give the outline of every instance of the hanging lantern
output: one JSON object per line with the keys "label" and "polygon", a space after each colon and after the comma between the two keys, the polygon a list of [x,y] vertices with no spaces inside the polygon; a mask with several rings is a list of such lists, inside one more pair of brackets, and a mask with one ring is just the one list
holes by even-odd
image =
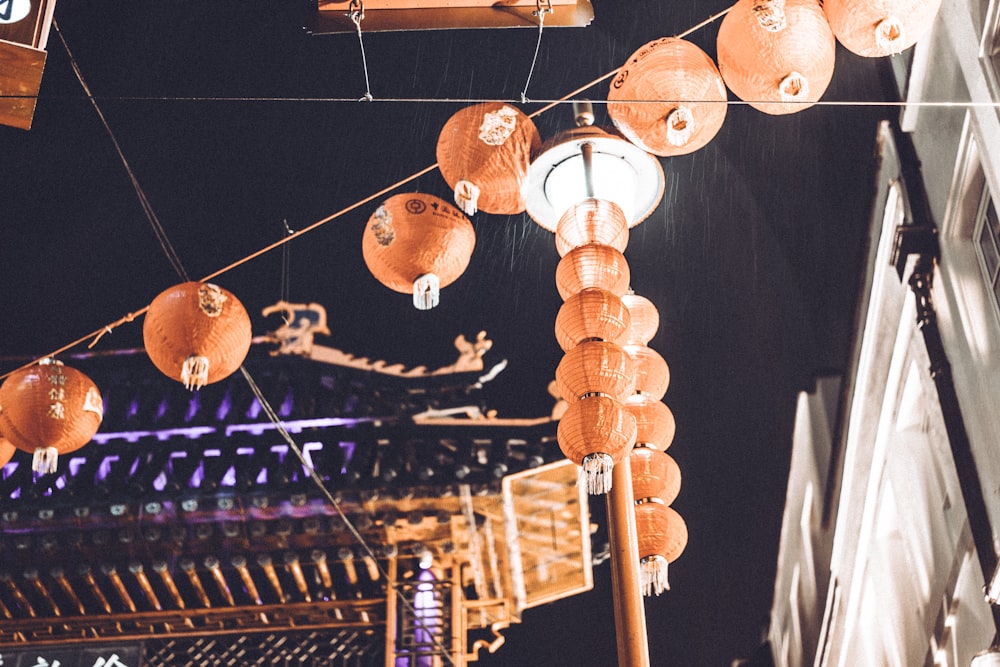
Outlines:
{"label": "hanging lantern", "polygon": [[622,339],[623,344],[647,345],[655,335],[659,327],[659,313],[655,305],[648,299],[630,291],[622,296],[622,300],[630,314],[630,326]]}
{"label": "hanging lantern", "polygon": [[608,114],[617,129],[628,139],[648,152],[662,156],[673,156],[691,153],[707,144],[721,128],[727,112],[727,94],[721,75],[711,58],[695,44],[679,38],[666,37],[648,43],[632,54],[611,84],[608,96]]}
{"label": "hanging lantern", "polygon": [[613,247],[594,243],[589,243],[574,248],[564,255],[557,266],[555,277],[558,292],[564,301],[585,288],[600,288],[620,297],[626,293],[631,279],[629,266],[623,254]]}
{"label": "hanging lantern", "polygon": [[10,441],[0,436],[0,469],[10,461],[17,449]]}
{"label": "hanging lantern", "polygon": [[682,553],[687,545],[688,535],[687,526],[683,519],[675,510],[663,503],[661,499],[655,497],[636,502],[634,508],[640,560],[640,583],[644,596],[659,595],[665,590],[669,590],[668,565],[676,560]]}
{"label": "hanging lantern", "polygon": [[866,57],[880,57],[896,54],[912,46],[931,30],[942,0],[825,0],[823,8],[833,33],[845,48],[858,55]]}
{"label": "hanging lantern", "polygon": [[818,0],[739,0],[721,22],[717,39],[717,53],[720,72],[727,86],[741,99],[760,111],[776,115],[793,113],[812,106],[822,97],[833,75],[836,41]]}
{"label": "hanging lantern", "polygon": [[672,443],[676,429],[676,423],[672,412],[667,405],[660,400],[644,394],[634,394],[625,399],[623,407],[636,418],[637,426],[637,446],[651,447],[663,451],[669,448]]}
{"label": "hanging lantern", "polygon": [[455,281],[467,269],[475,244],[475,233],[472,225],[462,212],[446,202],[432,195],[419,193],[403,193],[389,197],[370,217],[363,236],[362,248],[364,260],[372,275],[386,287],[401,293],[412,293],[414,306],[422,310],[433,308],[439,303],[439,290]]}
{"label": "hanging lantern", "polygon": [[629,228],[627,219],[619,206],[611,201],[593,198],[588,198],[570,206],[558,221],[555,231],[555,244],[560,257],[564,256],[573,248],[590,243],[610,246],[623,253],[629,241]]}
{"label": "hanging lantern", "polygon": [[635,436],[635,423],[630,414],[623,410],[619,402],[609,397],[597,395],[589,397],[571,404],[561,418],[557,430],[557,439],[561,450],[566,457],[582,467],[583,480],[590,494],[595,495],[607,493],[611,488],[611,476],[613,465],[621,461],[633,444]]}
{"label": "hanging lantern", "polygon": [[444,179],[454,191],[455,202],[463,212],[471,216],[479,209],[489,213],[503,215],[521,213],[526,209],[521,190],[532,157],[541,147],[540,135],[532,120],[521,111],[505,103],[490,102],[466,107],[451,116],[440,133],[436,151],[439,169]]}
{"label": "hanging lantern", "polygon": [[17,448],[34,455],[32,467],[37,472],[44,474],[56,472],[59,455],[74,451],[88,444],[98,429],[103,418],[103,400],[94,382],[83,373],[52,359],[44,359],[40,363],[12,373],[0,387],[0,430],[6,439]]}
{"label": "hanging lantern", "polygon": [[670,377],[669,368],[666,362],[660,354],[650,347],[643,345],[630,345],[623,346],[634,361],[636,374],[635,385],[635,393],[643,394],[660,401],[668,389]]}
{"label": "hanging lantern", "polygon": [[153,364],[165,375],[184,384],[187,389],[194,390],[226,378],[238,369],[248,354],[252,337],[251,321],[245,307],[231,292],[213,284],[192,281],[176,285],[160,293],[149,306],[143,325],[143,335],[145,348]]}
{"label": "hanging lantern", "polygon": [[597,288],[587,288],[569,297],[559,309],[555,323],[555,333],[557,341],[564,351],[568,351],[584,341],[592,339],[614,341],[618,340],[628,328],[630,323],[629,314],[620,298],[609,291]]}
{"label": "hanging lantern", "polygon": [[633,495],[633,499],[637,501],[646,498],[656,497],[668,505],[674,501],[679,493],[681,486],[681,472],[679,466],[673,458],[664,452],[648,447],[641,446],[637,444],[629,453]]}
{"label": "hanging lantern", "polygon": [[605,341],[587,341],[575,347],[565,354],[557,367],[555,375],[557,388],[562,398],[569,403],[573,403],[590,394],[599,394],[608,396],[620,401],[633,393],[635,372],[633,359],[621,346]]}

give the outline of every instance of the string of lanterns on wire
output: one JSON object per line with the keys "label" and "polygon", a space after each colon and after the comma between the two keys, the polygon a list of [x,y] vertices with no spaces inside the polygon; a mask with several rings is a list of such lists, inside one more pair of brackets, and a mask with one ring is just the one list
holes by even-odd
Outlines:
{"label": "string of lanterns on wire", "polygon": [[[662,400],[669,384],[669,367],[648,344],[660,324],[654,304],[630,291],[630,272],[624,257],[629,228],[647,218],[662,197],[662,170],[653,156],[684,155],[707,145],[722,127],[728,103],[725,88],[756,109],[772,115],[795,113],[819,102],[832,77],[836,42],[863,57],[883,57],[909,48],[931,28],[942,0],[785,0],[738,0],[723,16],[717,39],[718,67],[704,51],[681,37],[665,37],[640,47],[613,76],[606,109],[618,135],[593,127],[592,117],[543,146],[531,118],[509,104],[496,102],[470,106],[454,114],[444,125],[437,145],[438,170],[453,192],[457,207],[429,194],[407,193],[388,197],[370,217],[361,243],[364,259],[373,276],[391,290],[411,294],[418,309],[436,307],[441,290],[465,272],[475,244],[475,232],[466,215],[527,213],[554,236],[560,259],[555,280],[564,303],[556,317],[555,336],[565,354],[556,371],[556,383],[568,406],[560,421],[557,438],[563,453],[581,467],[581,480],[594,495],[610,491],[612,466],[629,456],[644,594],[659,593],[668,588],[667,565],[679,556],[687,543],[687,526],[671,505],[680,488],[680,468],[666,452],[676,431],[672,413]],[[163,291],[144,312],[143,343],[156,369],[192,390],[225,379],[240,367],[250,348],[250,317],[236,296],[211,282],[185,282]],[[98,430],[104,411],[99,389],[87,376],[50,357],[8,374],[0,388],[0,466],[19,448],[33,455],[33,469],[41,475],[57,471],[58,456],[84,447]],[[634,150],[651,158],[634,176],[636,183],[594,180],[588,172],[608,157],[629,158]],[[561,162],[580,160],[571,178],[585,180],[585,196],[536,165],[543,154]],[[214,277],[341,215],[337,213],[220,271]],[[660,188],[652,198],[635,198],[659,169]],[[429,167],[392,188],[434,169]]]}

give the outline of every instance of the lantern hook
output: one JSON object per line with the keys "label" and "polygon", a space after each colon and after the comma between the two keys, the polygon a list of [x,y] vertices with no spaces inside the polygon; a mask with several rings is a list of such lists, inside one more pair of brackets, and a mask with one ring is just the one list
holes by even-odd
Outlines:
{"label": "lantern hook", "polygon": [[361,54],[366,87],[366,93],[357,101],[372,101],[373,97],[370,90],[370,85],[367,64],[362,35],[361,23],[364,19],[364,7],[363,0],[350,0],[348,11],[346,14],[355,25],[358,37]]}

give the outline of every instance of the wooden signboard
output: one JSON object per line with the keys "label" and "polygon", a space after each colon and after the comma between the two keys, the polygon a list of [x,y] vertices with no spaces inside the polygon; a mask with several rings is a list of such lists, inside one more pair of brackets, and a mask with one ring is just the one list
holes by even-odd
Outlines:
{"label": "wooden signboard", "polygon": [[46,57],[45,48],[56,0],[0,0],[0,124],[29,130],[32,122]]}

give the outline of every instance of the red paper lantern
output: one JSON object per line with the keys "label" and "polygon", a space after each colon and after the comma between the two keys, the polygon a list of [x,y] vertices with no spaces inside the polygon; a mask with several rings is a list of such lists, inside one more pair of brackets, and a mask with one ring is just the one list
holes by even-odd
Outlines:
{"label": "red paper lantern", "polygon": [[634,360],[636,376],[635,383],[635,393],[646,395],[656,400],[662,400],[669,386],[670,374],[668,365],[660,354],[648,346],[630,344],[623,347]]}
{"label": "red paper lantern", "polygon": [[103,417],[103,402],[100,392],[92,380],[83,373],[52,359],[45,359],[38,364],[13,372],[0,387],[0,431],[9,442],[17,448],[34,455],[32,469],[43,474],[56,472],[59,455],[74,451],[89,443],[99,427]]}
{"label": "red paper lantern", "polygon": [[706,145],[717,133],[723,124],[727,110],[727,94],[722,78],[714,62],[702,49],[688,41],[673,37],[666,37],[648,43],[633,53],[612,82],[608,96],[608,113],[617,129],[634,144],[655,155],[668,156],[688,154]]}
{"label": "red paper lantern", "polygon": [[635,517],[640,559],[640,582],[644,596],[657,595],[669,589],[668,564],[673,562],[683,553],[688,541],[688,530],[683,518],[673,509],[657,500],[650,502],[640,502],[635,505]]}
{"label": "red paper lantern", "polygon": [[614,464],[620,462],[634,443],[635,433],[635,419],[622,408],[619,402],[606,396],[591,396],[570,404],[560,420],[557,430],[557,439],[561,450],[566,457],[582,467],[583,480],[586,484],[590,494],[597,495],[607,493],[611,488],[611,473]]}
{"label": "red paper lantern", "polygon": [[153,364],[165,375],[184,384],[187,389],[195,390],[226,378],[238,369],[248,354],[252,338],[252,330],[250,318],[242,303],[229,291],[210,283],[188,282],[174,286],[160,293],[149,306],[144,322],[143,333],[145,348]]}
{"label": "red paper lantern", "polygon": [[676,425],[673,414],[667,405],[659,400],[643,394],[634,394],[624,400],[624,406],[637,420],[637,445],[654,448],[664,451],[669,448],[675,435]]}
{"label": "red paper lantern", "polygon": [[559,309],[555,323],[555,334],[558,344],[566,352],[586,340],[599,340],[616,341],[624,334],[630,323],[630,316],[621,299],[609,291],[597,288],[587,288],[569,297]]}
{"label": "red paper lantern", "polygon": [[385,286],[397,292],[413,294],[414,306],[419,309],[430,309],[438,304],[440,290],[453,282],[467,269],[475,244],[475,233],[472,225],[463,213],[450,204],[432,195],[419,193],[403,193],[389,197],[370,217],[363,236],[362,247],[364,260],[372,275]]}
{"label": "red paper lantern", "polygon": [[479,209],[489,213],[505,215],[523,212],[526,208],[521,190],[532,156],[541,148],[541,140],[537,128],[527,115],[506,103],[490,102],[463,108],[450,117],[440,133],[436,151],[439,169],[444,179],[454,191],[455,202],[465,214],[472,215]]}
{"label": "red paper lantern", "polygon": [[681,486],[681,471],[675,460],[664,452],[648,447],[641,446],[636,445],[630,452],[630,467],[634,502],[649,498],[658,498],[668,505],[674,501],[679,493]]}
{"label": "red paper lantern", "polygon": [[577,346],[565,354],[557,367],[555,375],[556,385],[561,395],[568,403],[572,403],[589,394],[603,394],[619,402],[634,392],[634,362],[631,357],[621,346],[605,341],[588,341]]}
{"label": "red paper lantern", "polygon": [[630,314],[630,325],[622,340],[623,344],[630,344],[647,345],[657,333],[660,320],[658,311],[655,305],[648,299],[630,291],[621,297]]}
{"label": "red paper lantern", "polygon": [[822,97],[833,75],[836,41],[818,0],[739,0],[721,22],[717,39],[717,54],[720,72],[727,86],[741,99],[760,111],[777,115],[798,112],[813,105]]}
{"label": "red paper lantern", "polygon": [[627,246],[629,237],[628,220],[620,207],[612,201],[590,198],[569,207],[558,221],[555,233],[555,242],[557,251],[561,257],[576,247],[590,243],[610,246],[623,253]]}
{"label": "red paper lantern", "polygon": [[621,297],[626,293],[631,279],[629,266],[623,254],[618,250],[610,246],[589,243],[575,248],[564,255],[557,266],[555,277],[558,292],[564,301],[585,288],[600,288]]}
{"label": "red paper lantern", "polygon": [[941,4],[941,0],[825,0],[823,8],[833,32],[842,45],[853,53],[866,57],[880,57],[896,54],[912,46],[931,30]]}

